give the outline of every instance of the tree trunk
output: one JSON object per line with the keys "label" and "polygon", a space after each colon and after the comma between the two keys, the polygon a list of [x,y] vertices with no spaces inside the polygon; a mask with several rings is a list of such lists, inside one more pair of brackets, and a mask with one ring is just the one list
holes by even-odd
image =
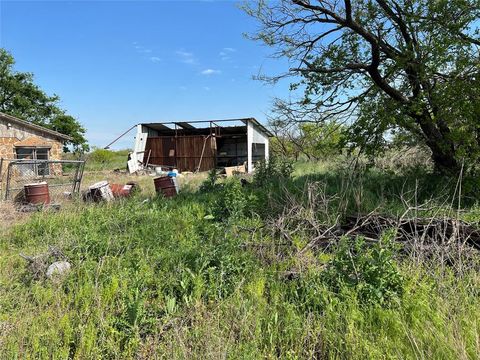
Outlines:
{"label": "tree trunk", "polygon": [[432,151],[432,158],[434,162],[436,172],[451,174],[458,172],[459,166],[457,161],[454,156],[454,152],[447,152],[442,149],[440,149],[436,143],[432,147],[427,141],[427,145],[428,145]]}
{"label": "tree trunk", "polygon": [[415,116],[416,120],[425,136],[426,144],[432,152],[432,159],[435,166],[435,170],[441,173],[447,173],[451,174],[456,172],[460,169],[456,158],[455,157],[455,147],[453,142],[449,137],[450,132],[449,128],[445,126],[440,130],[433,121],[428,113],[424,112],[423,114]]}

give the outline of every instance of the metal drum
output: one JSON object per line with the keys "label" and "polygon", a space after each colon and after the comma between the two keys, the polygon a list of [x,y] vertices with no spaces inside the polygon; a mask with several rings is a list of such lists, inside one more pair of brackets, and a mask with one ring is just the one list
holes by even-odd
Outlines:
{"label": "metal drum", "polygon": [[171,177],[167,176],[163,176],[165,177],[159,177],[154,179],[155,191],[156,189],[157,194],[161,194],[165,197],[173,197],[177,195],[177,188],[175,185],[174,181]]}
{"label": "metal drum", "polygon": [[43,183],[28,184],[24,186],[25,196],[26,202],[30,204],[50,204],[50,198],[48,184],[45,182],[41,182]]}
{"label": "metal drum", "polygon": [[114,197],[118,198],[125,197],[129,197],[133,193],[135,185],[131,184],[122,185],[120,184],[110,184],[110,187]]}

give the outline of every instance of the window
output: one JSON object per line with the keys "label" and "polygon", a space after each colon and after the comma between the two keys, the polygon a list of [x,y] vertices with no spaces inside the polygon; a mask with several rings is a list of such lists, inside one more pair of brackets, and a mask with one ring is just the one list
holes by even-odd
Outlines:
{"label": "window", "polygon": [[[16,147],[16,159],[37,160],[49,160],[49,148]],[[38,164],[21,164],[20,169],[22,175],[45,176],[50,175],[48,163],[40,163]]]}

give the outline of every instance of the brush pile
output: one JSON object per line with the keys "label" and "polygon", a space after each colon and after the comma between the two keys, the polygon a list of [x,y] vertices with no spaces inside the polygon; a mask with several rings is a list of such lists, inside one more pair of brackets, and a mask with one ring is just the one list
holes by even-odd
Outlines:
{"label": "brush pile", "polygon": [[342,212],[340,206],[342,199],[337,196],[327,196],[321,183],[309,183],[301,200],[286,191],[286,206],[275,216],[270,219],[266,227],[271,231],[272,238],[277,239],[276,245],[284,248],[293,245],[295,236],[310,240],[305,246],[299,250],[300,254],[310,250],[326,249],[343,237],[361,237],[368,242],[378,242],[386,231],[390,231],[395,241],[402,245],[402,251],[411,254],[422,254],[427,256],[440,252],[444,253],[449,252],[458,254],[459,250],[469,253],[480,250],[480,228],[477,224],[473,224],[448,216],[426,217],[410,216],[417,213],[417,209],[407,208],[403,215],[396,217],[381,214],[375,211],[368,214],[347,215],[346,211]]}

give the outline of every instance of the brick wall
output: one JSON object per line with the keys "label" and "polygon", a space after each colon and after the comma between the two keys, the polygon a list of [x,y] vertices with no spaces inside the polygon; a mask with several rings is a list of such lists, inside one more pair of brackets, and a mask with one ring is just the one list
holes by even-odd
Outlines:
{"label": "brick wall", "polygon": [[[54,160],[61,160],[63,151],[63,143],[50,134],[15,123],[10,123],[6,120],[0,117],[0,158],[9,159],[15,159],[15,146],[24,146],[33,147],[40,146],[49,148],[49,159]],[[61,164],[56,164],[51,167],[51,175],[61,175]],[[6,162],[4,162],[3,171],[6,169]]]}
{"label": "brick wall", "polygon": [[0,137],[0,158],[4,158],[13,159],[14,157],[14,143],[20,141],[16,138],[12,137]]}

